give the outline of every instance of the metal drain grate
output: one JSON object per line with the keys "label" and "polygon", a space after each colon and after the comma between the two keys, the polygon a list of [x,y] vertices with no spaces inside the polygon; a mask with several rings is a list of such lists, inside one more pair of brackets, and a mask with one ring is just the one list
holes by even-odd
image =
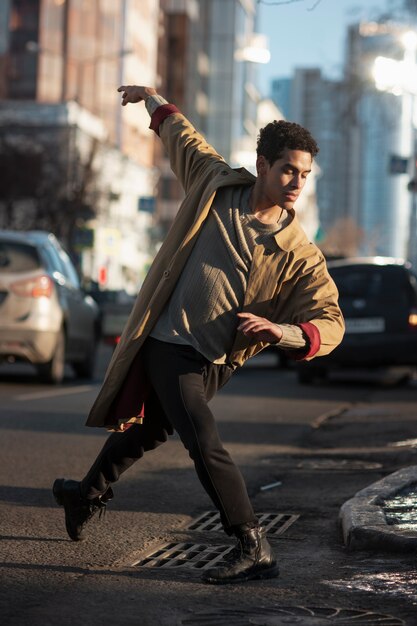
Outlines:
{"label": "metal drain grate", "polygon": [[[284,533],[300,516],[292,514],[262,513],[256,513],[257,516],[262,527],[266,530],[267,534],[276,536]],[[196,519],[186,526],[186,530],[205,531],[223,531],[219,513],[214,511],[207,511],[201,515]]]}
{"label": "metal drain grate", "polygon": [[224,556],[233,549],[233,546],[218,545],[214,546],[209,546],[200,544],[186,543],[169,543],[158,547],[144,558],[132,564],[134,567],[161,568],[189,568],[202,570],[216,565],[223,561]]}
{"label": "metal drain grate", "polygon": [[354,610],[337,608],[289,606],[291,607],[260,607],[256,609],[246,608],[231,609],[227,608],[197,613],[184,619],[179,623],[183,626],[217,626],[250,626],[254,624],[270,624],[276,626],[282,626],[290,624],[298,624],[324,626],[324,624],[343,626],[361,625],[366,626],[404,626],[403,620],[389,615],[363,610]]}

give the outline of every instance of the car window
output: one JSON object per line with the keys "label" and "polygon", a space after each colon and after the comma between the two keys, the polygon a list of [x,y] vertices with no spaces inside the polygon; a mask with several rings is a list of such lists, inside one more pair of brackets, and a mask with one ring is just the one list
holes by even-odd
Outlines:
{"label": "car window", "polygon": [[410,289],[404,268],[390,267],[360,266],[350,267],[329,268],[329,271],[337,286],[341,298],[364,299],[370,298],[404,304],[408,302],[410,294]]}
{"label": "car window", "polygon": [[76,289],[80,289],[80,282],[76,271],[68,255],[64,250],[59,244],[58,242],[54,241],[53,243],[51,242],[50,250],[54,257],[57,258],[59,265],[61,269],[60,270],[65,277],[69,284]]}
{"label": "car window", "polygon": [[42,253],[45,259],[48,269],[52,272],[57,271],[63,275],[63,267],[57,251],[55,250],[53,246],[49,245],[45,245],[42,249]]}
{"label": "car window", "polygon": [[36,247],[22,243],[0,240],[0,273],[18,272],[26,272],[38,269],[41,267],[41,262]]}
{"label": "car window", "polygon": [[356,298],[377,297],[381,295],[383,282],[381,273],[371,272],[373,273],[365,272],[358,270],[353,270],[341,272],[336,270],[330,272],[336,283],[339,291],[340,296],[351,297]]}

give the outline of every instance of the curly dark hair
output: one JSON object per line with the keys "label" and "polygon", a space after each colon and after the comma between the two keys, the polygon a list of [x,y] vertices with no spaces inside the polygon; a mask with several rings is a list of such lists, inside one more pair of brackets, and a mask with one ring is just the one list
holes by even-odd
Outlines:
{"label": "curly dark hair", "polygon": [[282,157],[285,148],[293,150],[301,150],[310,153],[313,159],[319,151],[318,145],[308,130],[296,123],[282,120],[277,121],[275,120],[260,130],[257,143],[257,156],[263,155],[272,167],[275,161]]}

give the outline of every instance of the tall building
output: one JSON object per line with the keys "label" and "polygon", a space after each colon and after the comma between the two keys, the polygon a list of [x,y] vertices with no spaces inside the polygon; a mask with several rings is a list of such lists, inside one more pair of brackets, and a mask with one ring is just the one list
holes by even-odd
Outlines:
{"label": "tall building", "polygon": [[[256,37],[256,0],[161,0],[161,29],[159,62],[160,90],[166,99],[176,104],[223,157],[234,166],[253,166],[257,132],[257,108],[260,98],[257,88],[257,65],[250,59],[250,52],[265,50],[266,43]],[[158,198],[158,213],[162,230],[156,235],[162,236],[171,223],[183,194],[172,174],[162,150],[158,163],[161,173]],[[249,163],[241,161],[248,153],[249,147],[252,152]]]}
{"label": "tall building", "polygon": [[325,233],[329,232],[336,222],[346,217],[347,213],[347,197],[348,191],[344,175],[347,154],[345,148],[346,143],[345,139],[346,133],[344,114],[345,93],[341,82],[329,80],[324,77],[320,69],[297,69],[294,74],[291,91],[291,113],[289,119],[308,128],[318,143],[320,151],[316,159],[321,172],[317,182],[316,192],[319,210],[321,228]]}
{"label": "tall building", "polygon": [[372,70],[376,57],[381,55],[396,61],[402,60],[404,52],[400,36],[408,29],[404,25],[389,23],[384,24],[362,23],[349,27],[345,71],[345,79],[351,103],[348,120],[349,130],[348,144],[349,150],[348,181],[351,188],[349,212],[358,222],[365,234],[363,249],[365,253],[406,257],[408,253],[410,212],[412,198],[407,186],[414,173],[414,153],[410,94],[402,92],[396,95],[376,90],[372,77]]}
{"label": "tall building", "polygon": [[200,4],[205,12],[207,28],[205,38],[210,67],[207,92],[208,102],[207,137],[221,155],[234,166],[247,165],[238,161],[239,154],[247,149],[248,145],[255,146],[257,133],[257,107],[260,97],[257,87],[257,63],[250,61],[248,52],[254,47],[264,45],[256,37],[256,0],[229,0],[225,3],[220,0],[201,0]]}
{"label": "tall building", "polygon": [[345,177],[347,153],[345,148],[346,144],[346,131],[344,111],[346,100],[346,96],[343,83],[326,79],[319,68],[300,69],[296,69],[292,77],[273,80],[271,87],[271,96],[278,106],[281,105],[287,119],[300,124],[310,131],[318,143],[320,150],[316,160],[320,172],[317,176],[316,183],[317,202],[319,209],[320,230],[324,235],[332,230],[335,224],[346,217],[348,212],[348,188]]}
{"label": "tall building", "polygon": [[276,78],[271,81],[270,94],[271,99],[282,112],[285,118],[289,119],[291,115],[291,100],[292,78],[287,77],[285,78]]}
{"label": "tall building", "polygon": [[[199,36],[200,10],[198,0],[161,0],[159,19],[158,76],[157,87],[166,100],[175,104],[186,116],[190,118],[199,130],[204,132],[205,97],[203,86],[208,62],[205,56],[203,43]],[[164,147],[158,142],[155,149],[155,164],[159,172],[157,187],[156,223],[154,230],[154,237],[156,244],[163,239],[173,220],[183,196],[183,191],[170,168],[168,159]]]}
{"label": "tall building", "polygon": [[158,0],[98,0],[90,3],[80,0],[3,0],[0,7],[0,158],[23,163],[30,155],[32,166],[38,173],[36,180],[25,180],[18,190],[10,170],[8,180],[0,184],[0,201],[7,209],[3,214],[2,226],[17,228],[41,227],[54,229],[74,254],[78,253],[81,269],[93,280],[106,275],[106,286],[135,288],[143,275],[148,261],[147,232],[151,217],[148,213],[137,209],[153,205],[146,201],[154,195],[153,138],[148,129],[149,119],[142,107],[121,107],[117,86],[137,81],[138,76],[147,84],[156,83]]}

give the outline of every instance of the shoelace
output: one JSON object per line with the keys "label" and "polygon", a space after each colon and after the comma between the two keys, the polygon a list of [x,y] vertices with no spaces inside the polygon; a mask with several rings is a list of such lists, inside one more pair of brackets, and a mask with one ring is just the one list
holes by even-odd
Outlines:
{"label": "shoelace", "polygon": [[98,508],[99,509],[99,513],[98,517],[99,521],[103,516],[103,520],[105,518],[106,514],[107,506],[107,502],[102,502],[104,501],[100,500],[92,506],[94,506],[92,513],[93,515],[97,509]]}
{"label": "shoelace", "polygon": [[103,502],[100,503],[100,508],[98,517],[99,521],[103,516],[103,520],[106,516],[107,508],[107,503]]}

